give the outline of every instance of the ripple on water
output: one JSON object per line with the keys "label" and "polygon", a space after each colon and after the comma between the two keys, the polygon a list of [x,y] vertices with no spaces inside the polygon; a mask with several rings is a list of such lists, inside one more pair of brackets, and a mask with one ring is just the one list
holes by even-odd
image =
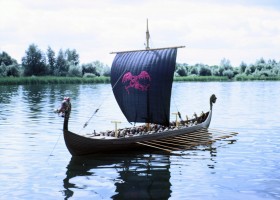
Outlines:
{"label": "ripple on water", "polygon": [[[210,127],[240,133],[229,140],[220,140],[208,145],[201,145],[182,152],[182,156],[157,153],[129,153],[121,155],[99,155],[92,158],[84,158],[78,159],[71,157],[65,146],[62,133],[62,127],[63,119],[53,114],[53,109],[58,107],[63,96],[72,96],[73,110],[70,121],[70,128],[78,131],[97,107],[102,104],[101,110],[93,118],[89,131],[96,129],[113,129],[114,125],[109,122],[116,119],[125,120],[119,116],[120,110],[113,99],[110,85],[66,85],[44,86],[15,86],[7,87],[0,86],[0,132],[1,136],[0,145],[0,180],[0,191],[2,199],[61,199],[61,198],[121,199],[137,197],[144,199],[260,199],[280,199],[279,155],[280,151],[280,128],[279,124],[280,114],[277,109],[280,101],[280,96],[275,88],[280,88],[280,82],[266,82],[226,83],[215,82],[211,83],[174,83],[173,99],[178,100],[171,108],[171,113],[178,108],[183,115],[208,109],[208,97],[214,92],[219,99],[214,106],[213,118]],[[199,90],[202,96],[196,95]],[[190,87],[195,90],[185,90]]]}

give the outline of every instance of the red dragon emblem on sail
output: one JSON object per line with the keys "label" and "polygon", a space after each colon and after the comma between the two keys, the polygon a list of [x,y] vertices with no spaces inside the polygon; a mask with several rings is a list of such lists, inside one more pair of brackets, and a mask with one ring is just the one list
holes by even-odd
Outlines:
{"label": "red dragon emblem on sail", "polygon": [[145,82],[145,80],[151,81],[151,78],[149,74],[145,71],[141,71],[142,72],[138,75],[135,75],[135,76],[130,73],[132,72],[128,72],[125,74],[124,75],[122,79],[122,83],[125,83],[129,81],[129,83],[125,88],[129,95],[129,88],[134,88],[141,91],[147,91],[150,85],[151,84],[146,83],[141,84],[139,81],[143,80]]}

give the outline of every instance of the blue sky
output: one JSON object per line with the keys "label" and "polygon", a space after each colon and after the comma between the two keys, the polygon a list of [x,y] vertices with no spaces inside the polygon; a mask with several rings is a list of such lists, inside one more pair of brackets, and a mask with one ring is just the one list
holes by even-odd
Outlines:
{"label": "blue sky", "polygon": [[243,61],[248,64],[253,63],[259,58],[280,60],[279,56],[280,48],[280,1],[272,0],[249,0],[245,1],[239,0],[232,1],[220,0],[145,0],[141,1],[123,0],[61,0],[57,1],[43,0],[0,0],[0,51],[5,51],[20,62],[30,44],[35,43],[44,53],[49,45],[56,53],[61,49],[76,49],[80,56],[81,64],[97,60],[111,65],[114,55],[108,54],[113,51],[139,49],[144,49],[146,26],[146,21],[148,17],[151,39],[150,46],[153,48],[185,45],[187,47],[178,51],[177,62],[191,64],[202,63],[211,65],[219,64],[222,58],[229,59],[234,66],[238,66]]}

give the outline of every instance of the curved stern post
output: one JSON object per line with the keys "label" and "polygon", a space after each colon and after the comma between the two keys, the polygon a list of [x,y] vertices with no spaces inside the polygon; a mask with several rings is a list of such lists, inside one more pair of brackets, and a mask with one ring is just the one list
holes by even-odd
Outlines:
{"label": "curved stern post", "polygon": [[215,94],[212,94],[210,97],[210,109],[209,114],[205,122],[205,126],[203,127],[208,128],[209,126],[211,121],[212,115],[212,111],[213,105],[216,101],[217,97],[216,98]]}

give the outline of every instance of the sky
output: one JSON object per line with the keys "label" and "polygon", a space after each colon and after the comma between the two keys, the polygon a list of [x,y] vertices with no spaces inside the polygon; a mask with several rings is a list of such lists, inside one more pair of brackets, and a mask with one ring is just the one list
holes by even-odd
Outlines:
{"label": "sky", "polygon": [[21,59],[25,56],[25,52],[31,44],[37,45],[44,53],[50,46],[57,54],[59,50],[76,49],[80,57],[80,63],[87,63],[98,60],[110,66],[115,56],[109,52],[140,49],[145,49],[146,31],[146,20],[149,19],[149,29],[151,38],[150,43],[150,48],[156,48],[178,46],[187,46],[177,51],[177,63],[219,65],[223,58],[230,60],[232,66],[239,66],[242,61],[250,65],[260,58],[280,61],[280,0],[237,0],[233,1],[225,0],[117,0],[61,0],[57,1],[51,0],[0,0],[0,52],[4,51],[21,63]]}

